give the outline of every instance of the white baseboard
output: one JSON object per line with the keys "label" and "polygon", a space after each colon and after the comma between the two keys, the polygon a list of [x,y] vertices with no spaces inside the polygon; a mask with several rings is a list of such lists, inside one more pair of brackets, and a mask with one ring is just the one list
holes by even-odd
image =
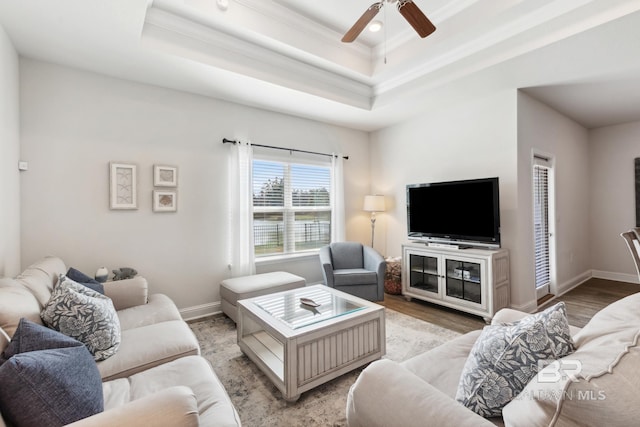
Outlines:
{"label": "white baseboard", "polygon": [[221,302],[215,302],[184,308],[179,310],[182,317],[184,321],[194,320],[205,317],[213,315],[222,313]]}
{"label": "white baseboard", "polygon": [[603,279],[617,281],[640,284],[640,281],[637,275],[622,273],[611,272],[596,270],[592,270],[593,273],[593,277]]}
{"label": "white baseboard", "polygon": [[518,305],[514,304],[511,304],[510,308],[520,311],[528,313],[534,313],[537,309],[537,303],[538,302],[534,301],[533,302],[529,302],[525,304]]}
{"label": "white baseboard", "polygon": [[564,294],[582,284],[593,277],[593,270],[587,270],[581,274],[567,281],[556,286],[556,297]]}

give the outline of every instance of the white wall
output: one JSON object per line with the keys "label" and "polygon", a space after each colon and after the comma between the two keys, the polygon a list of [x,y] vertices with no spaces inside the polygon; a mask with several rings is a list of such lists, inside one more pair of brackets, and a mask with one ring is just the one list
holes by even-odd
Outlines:
{"label": "white wall", "polygon": [[[401,256],[401,244],[407,241],[406,206],[406,184],[493,177],[498,176],[500,181],[501,246],[511,250],[511,256],[517,255],[516,224],[517,219],[516,122],[516,91],[508,90],[469,99],[465,102],[432,111],[398,125],[390,127],[372,134],[372,192],[384,194],[391,207],[377,218],[376,248],[388,256]],[[519,304],[523,303],[518,281],[512,281],[512,302]],[[434,105],[442,105],[438,99],[428,99]],[[470,209],[468,215],[474,215]]]}
{"label": "white wall", "polygon": [[[227,263],[227,154],[230,146],[222,144],[222,138],[246,138],[256,143],[327,152],[341,152],[350,156],[345,164],[347,239],[366,240],[367,230],[362,224],[361,201],[369,189],[369,151],[366,133],[166,89],[129,82],[31,60],[21,60],[22,151],[31,168],[22,176],[23,264],[28,264],[47,254],[57,254],[68,264],[91,274],[102,264],[110,269],[125,266],[133,267],[149,279],[152,292],[167,293],[180,308],[203,306],[205,311],[220,300],[218,283],[228,276]],[[139,209],[135,211],[113,211],[108,208],[108,165],[110,161],[130,162],[138,164]],[[179,166],[178,212],[160,214],[151,212],[152,167],[155,163]],[[322,280],[317,256],[285,265],[270,264],[260,267],[262,271],[282,269],[303,275],[310,282]]]}
{"label": "white wall", "polygon": [[534,255],[532,201],[532,160],[533,150],[551,155],[554,159],[556,220],[555,225],[550,231],[555,235],[556,247],[556,281],[552,285],[552,293],[561,293],[584,280],[590,276],[589,189],[589,154],[588,131],[577,123],[524,93],[519,91],[518,98],[518,231],[520,244],[517,258],[512,260],[512,275],[521,285],[526,285],[530,301],[535,303]]}
{"label": "white wall", "polygon": [[20,179],[17,167],[20,155],[19,118],[19,61],[18,56],[11,42],[1,26],[0,28],[0,201],[0,264],[0,277],[17,275],[20,271]]}
{"label": "white wall", "polygon": [[619,234],[635,226],[635,190],[634,159],[640,156],[640,121],[591,130],[590,139],[590,176],[591,196],[590,208],[591,214],[590,230],[591,238],[591,264],[595,276],[638,283],[638,279],[631,256]]}

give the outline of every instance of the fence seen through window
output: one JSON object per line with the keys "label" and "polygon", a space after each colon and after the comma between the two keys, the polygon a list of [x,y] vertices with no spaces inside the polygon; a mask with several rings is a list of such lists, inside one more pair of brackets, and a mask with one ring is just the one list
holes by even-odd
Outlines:
{"label": "fence seen through window", "polygon": [[320,248],[330,242],[331,230],[331,201],[330,193],[331,175],[329,166],[323,166],[259,160],[253,160],[253,204],[254,212],[253,221],[255,253],[258,256],[292,253]]}

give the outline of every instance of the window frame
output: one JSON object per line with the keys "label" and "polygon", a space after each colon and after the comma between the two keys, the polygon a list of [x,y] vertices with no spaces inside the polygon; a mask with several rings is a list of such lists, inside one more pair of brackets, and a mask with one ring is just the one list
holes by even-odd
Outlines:
{"label": "window frame", "polygon": [[[252,189],[254,185],[255,176],[253,172],[256,161],[280,163],[284,166],[283,179],[284,183],[283,206],[257,206],[252,203],[253,213],[251,219],[253,224],[255,220],[255,214],[261,214],[278,213],[282,214],[283,229],[283,247],[282,252],[276,252],[260,254],[256,252],[255,224],[253,228],[254,232],[254,255],[257,262],[266,261],[274,259],[302,257],[317,254],[320,247],[308,249],[295,250],[296,243],[295,238],[295,217],[297,213],[313,212],[318,213],[324,212],[328,213],[329,239],[327,243],[331,241],[332,213],[335,208],[332,204],[333,200],[331,196],[333,175],[331,161],[318,161],[317,159],[295,158],[274,155],[260,154],[254,154],[252,161]],[[291,173],[292,165],[312,166],[326,168],[329,174],[329,184],[327,189],[329,197],[327,206],[293,206],[293,193]]]}

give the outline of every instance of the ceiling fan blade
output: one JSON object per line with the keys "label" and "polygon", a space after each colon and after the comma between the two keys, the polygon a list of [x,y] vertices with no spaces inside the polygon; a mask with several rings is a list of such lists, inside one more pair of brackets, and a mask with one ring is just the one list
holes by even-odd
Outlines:
{"label": "ceiling fan blade", "polygon": [[399,0],[397,6],[398,10],[407,21],[415,30],[422,39],[434,32],[437,29],[412,0]]}
{"label": "ceiling fan blade", "polygon": [[383,5],[383,0],[370,6],[356,22],[347,32],[343,37],[341,41],[346,43],[353,42],[369,23],[379,12]]}

